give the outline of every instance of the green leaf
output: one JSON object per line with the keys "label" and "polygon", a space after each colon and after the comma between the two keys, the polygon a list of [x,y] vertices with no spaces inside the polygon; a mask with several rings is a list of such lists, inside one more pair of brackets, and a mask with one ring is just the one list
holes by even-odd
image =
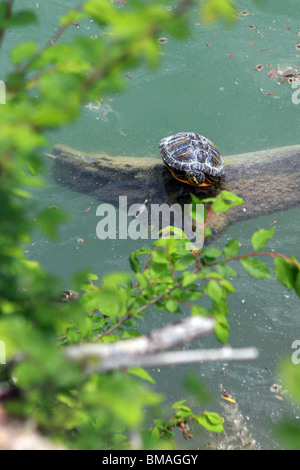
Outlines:
{"label": "green leaf", "polygon": [[218,433],[222,433],[224,430],[223,421],[221,416],[216,413],[212,412],[208,412],[206,411],[200,415],[196,417],[196,421],[202,426],[209,431]]}
{"label": "green leaf", "polygon": [[296,280],[294,286],[297,296],[300,297],[300,272],[298,272],[296,278]]}
{"label": "green leaf", "polygon": [[196,305],[197,306],[192,306],[191,310],[191,314],[194,315],[204,315],[204,316],[208,315],[207,309],[206,311],[204,308],[204,307]]}
{"label": "green leaf", "polygon": [[271,278],[271,276],[268,268],[264,263],[259,260],[249,257],[245,257],[247,258],[242,258],[240,261],[243,267],[248,274],[255,278]]}
{"label": "green leaf", "polygon": [[214,329],[217,340],[221,342],[223,344],[227,344],[229,335],[229,325],[227,319],[223,316],[219,316],[215,317],[216,320]]}
{"label": "green leaf", "polygon": [[226,258],[231,258],[235,256],[239,253],[240,249],[240,243],[235,239],[233,239],[226,244],[224,248],[224,254]]}
{"label": "green leaf", "polygon": [[14,14],[7,19],[5,21],[5,25],[6,27],[19,26],[24,26],[30,24],[36,24],[38,21],[37,17],[35,13],[29,10],[23,10]]}
{"label": "green leaf", "polygon": [[213,247],[207,247],[202,250],[201,254],[207,258],[211,258],[213,260],[221,256],[222,255],[222,251],[220,249]]}
{"label": "green leaf", "polygon": [[177,409],[176,416],[176,422],[178,419],[185,420],[189,419],[195,416],[194,414],[189,407],[183,406],[182,405],[178,411]]}
{"label": "green leaf", "polygon": [[[169,267],[167,264],[163,263],[156,263],[152,258],[149,264],[151,278],[153,280],[162,278],[160,277],[169,272]],[[136,275],[137,276],[138,272]]]}
{"label": "green leaf", "polygon": [[8,9],[7,3],[1,2],[0,5],[0,24],[2,28],[2,24],[3,20],[7,14],[7,7]]}
{"label": "green leaf", "polygon": [[63,25],[68,25],[71,23],[75,23],[77,22],[84,16],[82,12],[77,11],[73,10],[69,10],[66,15],[60,18],[60,24]]}
{"label": "green leaf", "polygon": [[24,43],[20,44],[14,48],[11,52],[11,58],[12,62],[16,65],[18,65],[29,58],[33,56],[37,51],[37,45],[35,41],[31,41]]}
{"label": "green leaf", "polygon": [[136,273],[140,273],[141,271],[141,266],[138,258],[136,254],[137,253],[131,253],[129,257],[130,266],[133,272]]}
{"label": "green leaf", "polygon": [[212,299],[216,302],[222,301],[221,300],[223,295],[223,291],[218,282],[214,280],[210,280],[205,287],[204,292]]}
{"label": "green leaf", "polygon": [[140,337],[141,335],[141,333],[137,330],[133,329],[129,329],[125,331],[122,336],[122,339],[126,339]]}
{"label": "green leaf", "polygon": [[234,2],[227,0],[207,0],[204,4],[201,10],[201,16],[204,21],[214,22],[217,18],[221,17],[225,22],[230,24],[235,21],[235,16],[237,12]]}
{"label": "green leaf", "polygon": [[288,421],[284,422],[280,422],[275,425],[274,433],[278,441],[284,449],[293,450],[300,450],[300,427],[298,422],[293,422]]}
{"label": "green leaf", "polygon": [[219,262],[216,267],[219,274],[220,274],[224,277],[236,277],[238,276],[237,272],[225,263],[223,262]]}
{"label": "green leaf", "polygon": [[201,200],[196,196],[192,193],[190,193],[191,198],[193,203],[197,205],[198,204],[203,204],[203,201]]}
{"label": "green leaf", "polygon": [[177,300],[170,299],[166,302],[165,306],[168,311],[172,313],[176,313],[180,311]]}
{"label": "green leaf", "polygon": [[141,248],[135,251],[136,256],[137,255],[146,254],[150,254],[151,252],[151,248],[149,247],[145,247]]}
{"label": "green leaf", "polygon": [[211,401],[211,396],[204,386],[200,381],[197,374],[192,372],[189,372],[185,378],[184,384],[188,391],[193,394],[196,398],[198,403],[202,403]]}
{"label": "green leaf", "polygon": [[37,219],[37,223],[40,228],[52,239],[57,238],[58,234],[58,229],[60,224],[69,220],[69,216],[64,212],[56,206],[48,208],[44,210],[38,215]]}
{"label": "green leaf", "polygon": [[120,287],[125,289],[133,287],[132,286],[132,282],[131,278],[128,273],[118,272],[114,273],[114,271],[103,276],[103,282],[106,286],[110,286],[114,288],[115,286]]}
{"label": "green leaf", "polygon": [[195,256],[191,254],[187,254],[182,256],[181,256],[177,259],[174,261],[173,266],[174,270],[177,271],[182,271],[186,269],[187,269],[187,267],[194,263],[195,263]]}
{"label": "green leaf", "polygon": [[146,275],[145,273],[141,273],[137,272],[135,275],[136,278],[139,284],[141,289],[142,289],[146,288],[149,284],[149,280]]}
{"label": "green leaf", "polygon": [[298,338],[292,342],[291,347],[291,356],[282,360],[281,361],[278,368],[279,372],[284,384],[284,387],[287,388],[292,399],[298,404],[300,404],[300,342]]}
{"label": "green leaf", "polygon": [[182,287],[186,287],[194,283],[198,277],[197,274],[187,271],[186,270],[183,274]]}
{"label": "green leaf", "polygon": [[260,251],[267,243],[269,239],[270,239],[274,236],[275,227],[274,227],[269,230],[261,229],[254,233],[251,239],[251,242],[253,247],[256,252]]}
{"label": "green leaf", "polygon": [[204,234],[205,238],[209,238],[212,237],[212,232],[209,226],[207,225],[205,228]]}
{"label": "green leaf", "polygon": [[152,258],[155,263],[164,264],[169,264],[170,262],[168,255],[164,250],[157,250],[152,252]]}
{"label": "green leaf", "polygon": [[220,314],[222,316],[229,316],[229,311],[228,304],[226,298],[224,298],[217,302],[213,301],[212,304],[212,309],[208,313],[217,318],[219,318]]}
{"label": "green leaf", "polygon": [[[299,271],[297,267],[295,266],[290,262],[282,258],[277,256],[275,259],[275,273],[278,281],[288,288],[289,290],[293,288],[296,284],[297,278]],[[297,284],[297,290],[298,288],[298,282]]]}
{"label": "green leaf", "polygon": [[234,287],[228,280],[224,279],[220,281],[220,283],[227,291],[231,293],[235,293],[236,291]]}
{"label": "green leaf", "polygon": [[145,369],[138,367],[131,367],[127,369],[127,372],[144,380],[149,382],[153,384],[157,383],[156,382]]}
{"label": "green leaf", "polygon": [[23,199],[32,199],[34,196],[30,193],[21,188],[12,188],[12,193],[16,196]]}
{"label": "green leaf", "polygon": [[174,403],[173,403],[172,407],[173,409],[177,409],[181,407],[186,401],[186,399],[185,399],[178,401]]}
{"label": "green leaf", "polygon": [[95,310],[99,310],[102,314],[108,317],[113,321],[115,321],[124,315],[126,311],[126,307],[128,299],[128,295],[125,290],[121,289],[117,289],[116,287],[103,285],[95,291],[89,292],[83,295],[80,301],[81,305],[85,308],[87,312],[91,312]]}
{"label": "green leaf", "polygon": [[228,191],[224,190],[223,191],[219,193],[217,197],[204,199],[202,202],[213,202],[212,207],[213,211],[216,212],[224,212],[228,211],[231,207],[236,206],[243,204],[243,199],[232,193]]}
{"label": "green leaf", "polygon": [[78,328],[82,336],[86,336],[92,333],[92,324],[90,318],[86,317],[82,318],[81,318],[78,323]]}

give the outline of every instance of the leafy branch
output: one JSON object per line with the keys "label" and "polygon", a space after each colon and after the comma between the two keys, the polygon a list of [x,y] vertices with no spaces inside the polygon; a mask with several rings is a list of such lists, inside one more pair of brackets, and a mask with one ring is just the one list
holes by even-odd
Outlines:
{"label": "leafy branch", "polygon": [[[147,352],[139,359],[167,365],[173,362],[249,358],[238,351],[223,347],[216,352],[208,350],[177,352],[167,352],[179,329],[173,324],[154,349],[151,338],[141,334],[140,321],[151,308],[175,314],[189,308],[190,325],[209,324],[222,344],[226,344],[229,330],[227,296],[236,292],[231,280],[238,275],[228,264],[238,261],[250,275],[256,278],[270,277],[269,267],[255,258],[265,256],[275,258],[275,273],[278,281],[300,294],[299,264],[296,259],[261,251],[274,234],[274,230],[258,231],[252,238],[254,252],[248,255],[240,254],[240,244],[234,239],[221,250],[210,245],[194,251],[186,251],[186,238],[162,237],[154,243],[154,248],[139,249],[129,257],[132,273],[115,273],[99,278],[86,272],[75,276],[73,288],[81,292],[81,299],[62,304],[58,303],[64,285],[43,269],[38,263],[27,258],[26,249],[33,233],[37,228],[53,240],[66,216],[59,208],[34,209],[32,190],[42,184],[40,174],[44,167],[41,149],[47,147],[46,131],[59,128],[78,119],[82,102],[103,97],[108,93],[124,89],[124,73],[144,62],[151,67],[158,65],[160,49],[157,37],[163,31],[175,37],[184,37],[188,28],[186,13],[195,2],[179,0],[171,12],[159,0],[145,4],[136,0],[123,9],[106,0],[85,0],[61,19],[57,31],[40,49],[34,41],[19,44],[10,52],[12,71],[5,80],[7,87],[6,105],[1,108],[0,121],[0,326],[1,340],[6,347],[7,364],[0,368],[1,407],[5,405],[5,425],[7,429],[8,411],[25,420],[34,420],[43,434],[52,436],[73,448],[106,449],[130,447],[130,431],[135,430],[141,436],[146,409],[151,409],[162,403],[162,397],[152,387],[154,381],[148,372],[137,365],[136,356],[128,363],[107,367],[116,350],[123,351],[143,343]],[[221,418],[205,412],[195,414],[182,403],[178,403],[170,423],[156,423],[150,435],[170,434],[177,426],[186,438],[191,436],[186,424],[191,420],[215,431],[221,424]],[[14,0],[3,0],[0,5],[0,47],[9,28],[34,24],[38,17],[29,10],[14,11]],[[209,221],[213,212],[224,211],[241,202],[239,197],[223,192],[216,198],[205,202],[211,205],[205,223],[205,235],[209,235]],[[62,40],[71,24],[79,19],[83,22],[92,18],[100,33],[97,41],[76,29],[72,43]],[[206,15],[232,18],[235,12],[230,0],[207,0],[204,8]],[[101,355],[102,372],[88,374],[86,368],[94,363],[84,352],[89,349],[96,355],[107,351],[106,360]],[[205,309],[202,305],[203,296],[211,298],[211,309]],[[156,439],[150,440],[150,446],[160,446]],[[188,335],[183,327],[181,341]]]}

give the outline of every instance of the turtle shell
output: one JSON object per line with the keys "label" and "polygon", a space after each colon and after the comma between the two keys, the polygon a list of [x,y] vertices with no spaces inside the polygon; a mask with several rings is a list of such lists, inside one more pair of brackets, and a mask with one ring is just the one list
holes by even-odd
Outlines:
{"label": "turtle shell", "polygon": [[[197,186],[207,186],[218,181],[225,171],[224,161],[220,154],[219,150],[215,146],[210,140],[198,134],[190,132],[182,132],[165,138],[160,141],[159,146],[160,151],[163,161],[176,179],[189,184]],[[191,174],[196,175],[197,178],[193,180],[190,176]]]}

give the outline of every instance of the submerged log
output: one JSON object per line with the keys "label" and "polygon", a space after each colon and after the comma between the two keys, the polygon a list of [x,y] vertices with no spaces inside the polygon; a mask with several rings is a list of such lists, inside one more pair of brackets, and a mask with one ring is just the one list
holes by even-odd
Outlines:
{"label": "submerged log", "polygon": [[102,202],[118,205],[120,196],[126,196],[128,205],[135,203],[143,204],[164,203],[173,204],[177,202],[182,204],[190,202],[190,195],[192,191],[199,199],[214,196],[221,190],[225,189],[243,198],[244,202],[242,206],[232,208],[228,213],[214,214],[209,224],[213,230],[218,232],[234,222],[293,208],[300,204],[300,145],[291,146],[224,157],[226,172],[219,184],[203,189],[189,186],[174,179],[159,157],[155,158],[142,158],[119,156],[110,156],[104,153],[89,154],[61,145],[56,145],[48,156],[54,160],[52,171],[56,181],[77,191],[88,194]]}

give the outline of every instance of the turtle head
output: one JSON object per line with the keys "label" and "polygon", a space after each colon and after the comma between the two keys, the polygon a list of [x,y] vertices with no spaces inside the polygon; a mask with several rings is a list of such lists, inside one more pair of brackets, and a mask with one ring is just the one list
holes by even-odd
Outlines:
{"label": "turtle head", "polygon": [[205,175],[203,172],[197,171],[189,171],[187,172],[186,173],[186,178],[188,183],[195,186],[207,186]]}

